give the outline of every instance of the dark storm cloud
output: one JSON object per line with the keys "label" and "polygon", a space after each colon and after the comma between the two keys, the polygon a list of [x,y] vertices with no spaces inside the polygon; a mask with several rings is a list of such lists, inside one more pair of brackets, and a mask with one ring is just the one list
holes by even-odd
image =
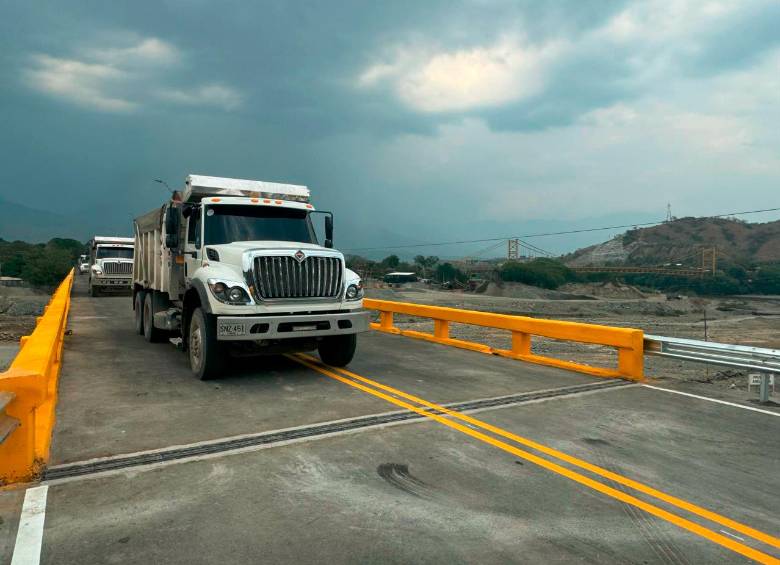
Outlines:
{"label": "dark storm cloud", "polygon": [[[515,199],[519,190],[559,192],[584,174],[571,161],[537,166],[532,157],[511,168],[504,163],[513,150],[553,155],[574,144],[581,122],[595,111],[652,100],[659,85],[759,65],[776,40],[777,3],[757,2],[730,12],[700,29],[696,13],[660,26],[648,20],[660,11],[648,2],[450,2],[210,2],[194,0],[160,2],[6,2],[0,10],[0,198],[78,218],[84,236],[97,229],[128,227],[133,216],[159,204],[165,193],[150,179],[162,177],[177,185],[190,172],[311,184],[318,204],[338,211],[350,239],[361,240],[445,236],[479,212],[480,230],[491,222],[489,210],[476,211],[462,197],[480,179]],[[486,102],[469,98],[439,110],[435,99],[452,97],[435,64],[451,69],[474,57],[489,63],[509,57],[511,72],[489,77],[508,92]],[[687,118],[695,134],[710,138],[732,122],[713,116]],[[625,13],[636,21],[624,35],[613,30],[615,18]],[[376,226],[374,206],[381,203],[386,217]],[[360,81],[371,68],[379,69],[377,81]],[[571,132],[564,140],[547,134],[557,128]],[[660,155],[656,147],[637,147],[635,152]],[[532,68],[523,67],[525,59],[538,59]],[[430,219],[446,212],[440,226]],[[760,170],[774,170],[762,160]]]}

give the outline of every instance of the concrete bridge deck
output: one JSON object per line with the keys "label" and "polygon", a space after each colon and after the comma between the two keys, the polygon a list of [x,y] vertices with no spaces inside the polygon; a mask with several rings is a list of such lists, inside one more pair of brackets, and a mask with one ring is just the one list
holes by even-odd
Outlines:
{"label": "concrete bridge deck", "polygon": [[[75,286],[62,373],[51,465],[44,484],[48,486],[40,561],[46,563],[741,563],[777,559],[780,551],[773,543],[780,532],[779,412],[750,409],[379,333],[361,335],[358,355],[345,373],[299,357],[242,359],[220,381],[200,382],[190,375],[185,356],[168,344],[148,344],[134,333],[128,297],[89,298],[79,283]],[[0,563],[11,563],[24,489],[0,490]]]}

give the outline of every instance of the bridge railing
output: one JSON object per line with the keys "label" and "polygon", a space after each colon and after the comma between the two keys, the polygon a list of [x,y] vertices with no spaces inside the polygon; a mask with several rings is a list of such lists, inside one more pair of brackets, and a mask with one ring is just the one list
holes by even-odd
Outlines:
{"label": "bridge railing", "polygon": [[0,484],[25,481],[34,478],[48,459],[53,425],[62,348],[70,302],[70,293],[74,275],[72,270],[56,290],[31,335],[22,338],[19,351],[8,371],[0,373],[0,398],[5,398],[4,413],[0,406],[0,423],[4,422],[7,433],[0,435]]}
{"label": "bridge railing", "polygon": [[[370,299],[364,299],[364,308],[379,311],[379,322],[371,324],[372,328],[381,331],[520,360],[577,371],[597,376],[623,378],[633,380],[643,380],[643,331],[638,329],[622,328],[566,321],[558,321],[443,307]],[[614,369],[604,368],[552,358],[533,353],[531,347],[533,336],[613,347],[618,351],[618,367]],[[511,349],[501,349],[482,344],[450,337],[450,323],[459,323],[511,331]],[[433,334],[412,330],[400,329],[394,325],[394,314],[433,319],[434,329]]]}

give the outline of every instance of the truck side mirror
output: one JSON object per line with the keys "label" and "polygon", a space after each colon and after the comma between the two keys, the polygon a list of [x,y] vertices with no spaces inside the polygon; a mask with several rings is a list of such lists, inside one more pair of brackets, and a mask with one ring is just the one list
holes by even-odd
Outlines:
{"label": "truck side mirror", "polygon": [[325,218],[325,236],[324,247],[329,248],[333,248],[333,219],[332,215],[327,215]]}
{"label": "truck side mirror", "polygon": [[176,249],[179,245],[179,237],[180,221],[178,208],[168,207],[165,214],[165,227],[166,235],[165,244],[168,249]]}

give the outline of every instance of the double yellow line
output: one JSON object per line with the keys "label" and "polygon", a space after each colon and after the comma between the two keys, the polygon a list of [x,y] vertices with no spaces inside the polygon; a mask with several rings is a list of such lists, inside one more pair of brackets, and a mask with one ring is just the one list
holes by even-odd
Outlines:
{"label": "double yellow line", "polygon": [[[542,467],[625,503],[633,506],[760,563],[780,565],[779,559],[723,535],[692,521],[597,481],[589,477],[455,421],[451,417],[496,435],[510,440],[614,482],[620,484],[745,535],[770,546],[780,549],[780,539],[706,509],[580,459],[538,443],[482,421],[364,377],[344,369],[329,367],[309,355],[299,354],[290,358],[324,375],[403,408],[414,412]],[[395,397],[400,397],[420,405],[416,406]],[[439,413],[428,412],[432,409]]]}

